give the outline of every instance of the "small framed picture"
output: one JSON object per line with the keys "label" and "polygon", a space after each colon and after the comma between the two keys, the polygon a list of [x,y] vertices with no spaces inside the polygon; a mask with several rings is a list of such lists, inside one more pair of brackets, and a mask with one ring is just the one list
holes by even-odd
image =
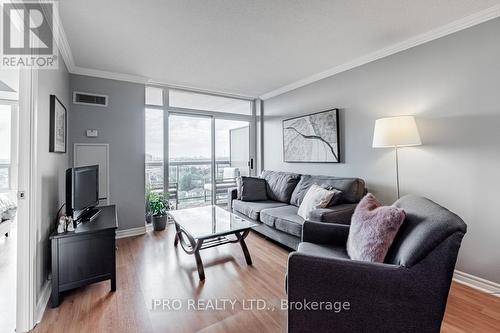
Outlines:
{"label": "small framed picture", "polygon": [[67,111],[65,107],[59,99],[54,95],[50,95],[50,143],[49,152],[66,153],[67,129]]}

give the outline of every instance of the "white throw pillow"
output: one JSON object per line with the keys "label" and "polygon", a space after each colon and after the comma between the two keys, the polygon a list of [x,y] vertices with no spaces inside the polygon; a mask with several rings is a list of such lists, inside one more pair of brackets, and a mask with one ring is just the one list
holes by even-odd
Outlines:
{"label": "white throw pillow", "polygon": [[327,206],[335,195],[342,191],[334,190],[328,190],[320,186],[313,184],[309,189],[305,195],[299,207],[298,211],[298,215],[307,220],[310,218],[310,214],[314,209],[327,207]]}

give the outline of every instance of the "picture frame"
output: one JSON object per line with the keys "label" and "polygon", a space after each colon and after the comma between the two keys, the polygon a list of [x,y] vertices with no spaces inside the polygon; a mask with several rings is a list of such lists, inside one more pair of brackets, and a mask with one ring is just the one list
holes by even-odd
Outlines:
{"label": "picture frame", "polygon": [[335,108],[282,120],[283,152],[283,161],[286,163],[341,163],[340,146],[339,109]]}
{"label": "picture frame", "polygon": [[49,148],[49,152],[60,153],[66,153],[67,145],[67,109],[59,99],[54,95],[50,95],[50,111]]}

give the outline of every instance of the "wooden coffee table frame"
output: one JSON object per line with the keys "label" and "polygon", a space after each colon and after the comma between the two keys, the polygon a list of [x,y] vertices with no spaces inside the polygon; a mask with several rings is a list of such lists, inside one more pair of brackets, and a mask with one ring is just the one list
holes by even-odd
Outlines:
{"label": "wooden coffee table frame", "polygon": [[[178,223],[174,220],[176,230],[176,233],[174,242],[174,246],[177,247],[179,243],[184,251],[188,254],[194,254],[196,262],[199,278],[201,280],[205,280],[205,276],[203,264],[199,251],[209,248],[231,243],[240,243],[243,252],[248,265],[252,265],[252,262],[248,248],[244,240],[247,236],[249,234],[250,228],[234,231],[228,231],[228,232],[199,238],[195,238]],[[235,235],[235,239],[227,238],[231,235]]]}

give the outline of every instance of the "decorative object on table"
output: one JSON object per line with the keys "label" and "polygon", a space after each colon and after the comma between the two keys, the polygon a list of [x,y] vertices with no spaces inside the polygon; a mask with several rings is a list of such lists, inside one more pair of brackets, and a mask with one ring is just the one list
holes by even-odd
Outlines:
{"label": "decorative object on table", "polygon": [[383,263],[389,249],[392,244],[397,233],[405,219],[405,211],[401,208],[390,206],[382,206],[372,193],[368,193],[358,204],[352,217],[347,244],[347,253],[351,259],[365,261]]}
{"label": "decorative object on table", "polygon": [[50,144],[49,148],[49,152],[66,153],[67,129],[67,111],[65,107],[59,99],[54,95],[50,95],[50,138],[49,140]]}
{"label": "decorative object on table", "polygon": [[393,117],[383,118],[376,120],[375,124],[373,140],[373,148],[395,148],[396,177],[397,193],[397,198],[400,199],[399,169],[398,156],[398,147],[417,146],[422,144],[414,116],[399,116]]}
{"label": "decorative object on table", "polygon": [[75,230],[75,224],[73,219],[71,218],[73,217],[66,217],[66,231],[71,232]]}
{"label": "decorative object on table", "polygon": [[168,197],[163,194],[159,193],[151,192],[149,199],[149,211],[151,215],[151,220],[153,224],[154,231],[160,231],[165,230],[168,218],[167,213],[169,209]]}
{"label": "decorative object on table", "polygon": [[282,121],[283,131],[283,156],[284,162],[305,162],[328,163],[340,163],[340,149],[339,144],[340,140],[339,131],[339,109],[332,109],[304,116],[287,119]]}
{"label": "decorative object on table", "polygon": [[67,220],[65,216],[60,216],[58,221],[57,232],[58,234],[66,232],[67,228]]}

